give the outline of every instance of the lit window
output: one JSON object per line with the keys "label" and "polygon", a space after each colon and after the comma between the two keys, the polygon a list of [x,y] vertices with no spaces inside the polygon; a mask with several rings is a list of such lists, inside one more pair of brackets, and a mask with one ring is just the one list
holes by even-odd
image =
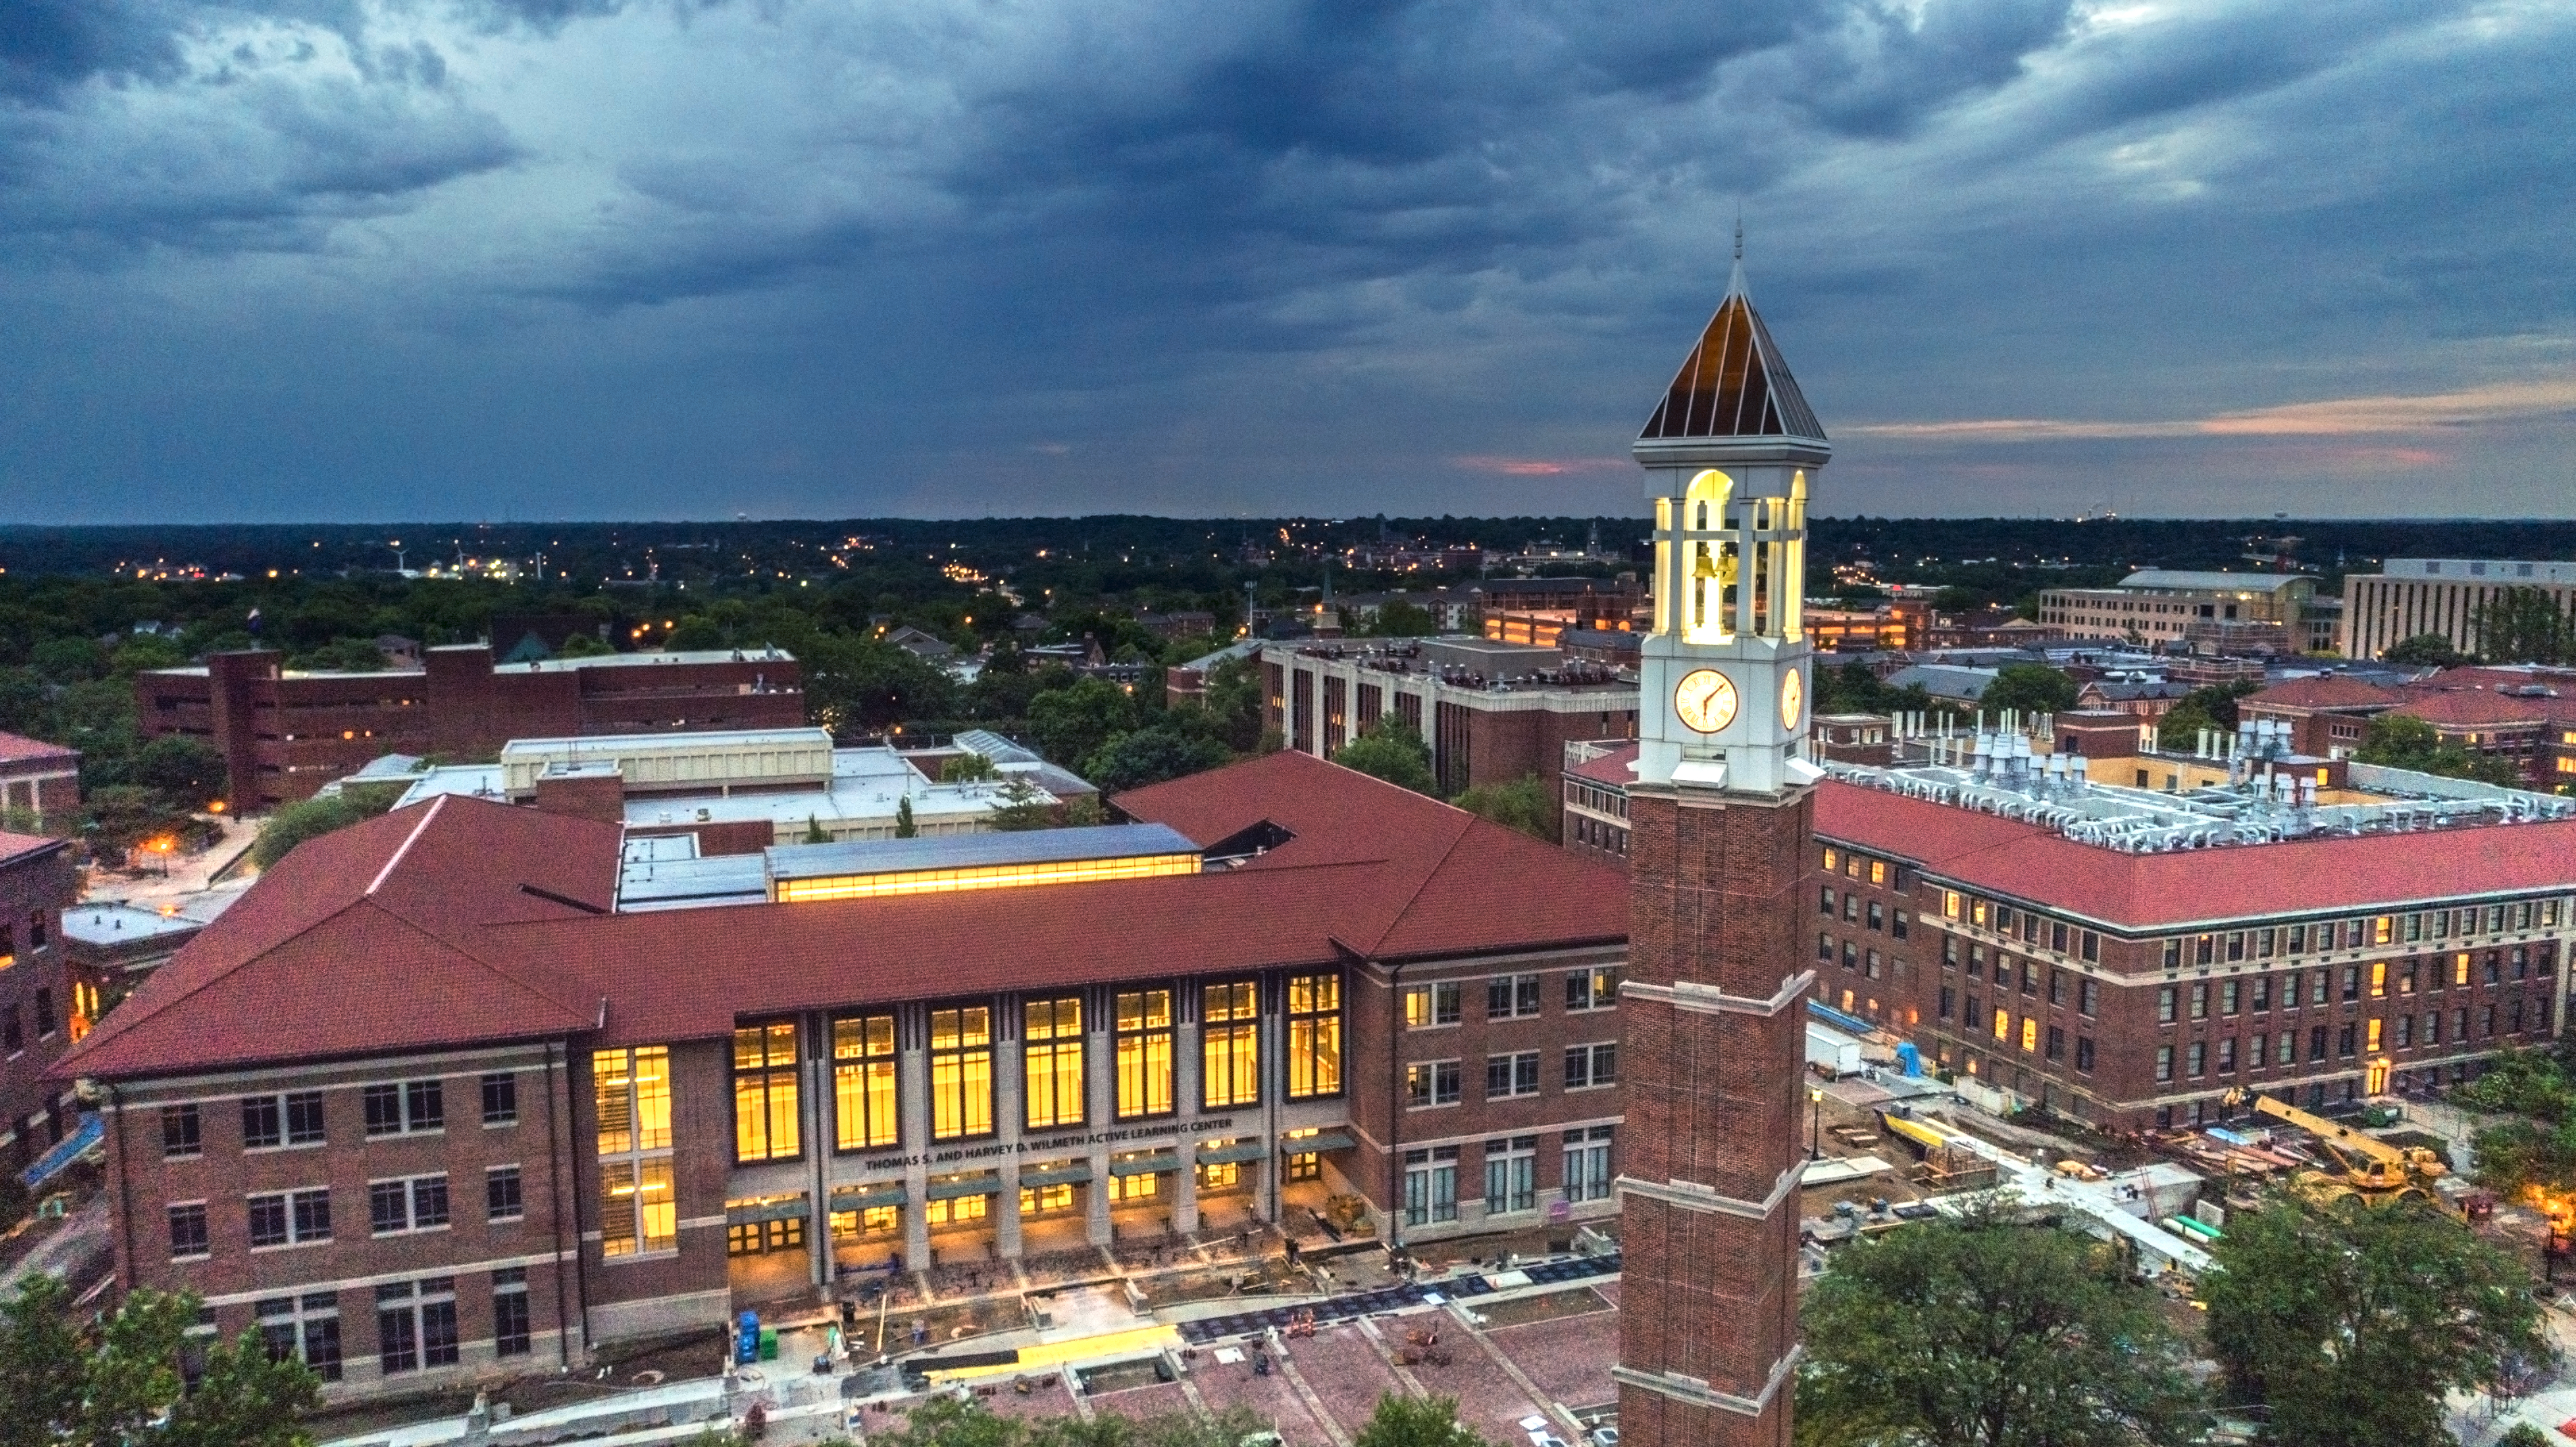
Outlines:
{"label": "lit window", "polygon": [[993,1132],[993,1093],[990,1007],[976,1006],[931,1011],[930,1071],[933,1140],[944,1140],[986,1135]]}
{"label": "lit window", "polygon": [[1209,1108],[1250,1105],[1259,1101],[1258,1038],[1258,987],[1252,982],[1210,984],[1202,988],[1202,1103]]}
{"label": "lit window", "polygon": [[2037,1041],[2038,1022],[2034,1017],[2025,1016],[2021,1023],[2020,1048],[2026,1052],[2036,1049]]}
{"label": "lit window", "polygon": [[1994,1011],[1992,1032],[1995,1039],[2000,1041],[2010,1039],[2010,1011],[1999,1008]]}
{"label": "lit window", "polygon": [[739,1027],[734,1031],[733,1068],[737,1162],[744,1163],[796,1159],[801,1153],[798,1105],[797,1026],[790,1020]]}
{"label": "lit window", "polygon": [[673,1184],[670,1079],[667,1047],[654,1046],[593,1052],[592,1068],[597,1121],[596,1151],[601,1159],[602,1254],[608,1258],[672,1250],[676,1247],[677,1205]]}
{"label": "lit window", "polygon": [[1116,1114],[1120,1120],[1170,1114],[1174,1108],[1174,1050],[1172,992],[1167,989],[1121,992],[1115,996]]}
{"label": "lit window", "polygon": [[1289,980],[1287,1038],[1288,1049],[1287,1090],[1291,1100],[1339,1095],[1342,1089],[1342,1054],[1341,977],[1336,974],[1294,976]]}
{"label": "lit window", "polygon": [[899,1139],[895,1019],[890,1015],[873,1015],[833,1020],[834,1082],[837,1148],[844,1151],[896,1145]]}
{"label": "lit window", "polygon": [[1077,996],[1025,1002],[1024,1007],[1026,1126],[1035,1129],[1075,1126],[1084,1122],[1085,1055],[1082,1031],[1082,1002]]}

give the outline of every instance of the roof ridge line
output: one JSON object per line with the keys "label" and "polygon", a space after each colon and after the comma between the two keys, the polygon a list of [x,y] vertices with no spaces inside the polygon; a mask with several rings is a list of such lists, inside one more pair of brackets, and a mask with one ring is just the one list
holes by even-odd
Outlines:
{"label": "roof ridge line", "polygon": [[408,851],[438,814],[449,796],[442,794],[432,800],[429,808],[362,892],[362,897],[372,897],[406,855]]}
{"label": "roof ridge line", "polygon": [[1456,831],[1438,856],[1422,874],[1419,882],[1408,894],[1403,904],[1376,934],[1367,955],[1374,957],[1378,950],[1403,922],[1418,902],[1427,885],[1441,870],[1463,840],[1474,831],[1475,824],[1489,822],[1469,811],[1458,809],[1463,825]]}

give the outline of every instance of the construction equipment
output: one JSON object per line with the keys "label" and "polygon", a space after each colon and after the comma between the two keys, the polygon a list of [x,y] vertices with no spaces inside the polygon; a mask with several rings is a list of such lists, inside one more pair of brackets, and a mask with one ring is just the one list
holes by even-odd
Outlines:
{"label": "construction equipment", "polygon": [[2238,1089],[2224,1097],[2229,1108],[2245,1108],[2295,1126],[2312,1137],[2329,1168],[2302,1169],[2292,1177],[2292,1187],[2322,1204],[2353,1197],[2375,1206],[2413,1198],[2458,1215],[2461,1209],[2445,1200],[2431,1184],[2448,1173],[2448,1166],[2434,1150],[2419,1146],[2398,1146],[2265,1095]]}

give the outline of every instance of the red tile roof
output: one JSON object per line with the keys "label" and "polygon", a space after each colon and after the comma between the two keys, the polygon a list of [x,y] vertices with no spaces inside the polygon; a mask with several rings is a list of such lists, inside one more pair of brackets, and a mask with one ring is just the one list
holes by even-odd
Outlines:
{"label": "red tile roof", "polygon": [[125,1077],[586,1031],[604,1020],[603,1045],[721,1036],[738,1016],[1135,978],[1624,941],[1629,921],[1626,876],[1438,802],[1299,754],[1282,753],[1119,797],[1120,808],[1209,844],[1267,819],[1296,837],[1239,868],[1188,876],[888,899],[606,914],[618,868],[617,828],[455,795],[349,828],[296,849],[65,1057],[56,1074]]}
{"label": "red tile roof", "polygon": [[2315,710],[2391,706],[2402,701],[2403,696],[2363,680],[2340,676],[2328,675],[2292,680],[2260,690],[2241,701],[2243,705],[2270,705],[2283,708]]}
{"label": "red tile roof", "polygon": [[2299,913],[2397,907],[2418,902],[2498,893],[2566,889],[2576,884],[2576,820],[2318,839],[2139,855],[2077,843],[2044,827],[1830,780],[1818,786],[1815,830],[1821,838],[1915,862],[1929,873],[1967,887],[2070,913],[2121,929],[2153,930]]}
{"label": "red tile roof", "polygon": [[2537,726],[2551,715],[2553,700],[2545,698],[2516,698],[2478,690],[2417,693],[2391,712],[2414,717],[2436,724],[2456,726],[2511,725]]}
{"label": "red tile roof", "polygon": [[73,760],[79,757],[78,751],[64,746],[0,731],[0,763],[13,763],[43,759]]}
{"label": "red tile roof", "polygon": [[39,836],[26,835],[0,831],[0,864],[8,864],[49,851],[67,847],[67,841]]}

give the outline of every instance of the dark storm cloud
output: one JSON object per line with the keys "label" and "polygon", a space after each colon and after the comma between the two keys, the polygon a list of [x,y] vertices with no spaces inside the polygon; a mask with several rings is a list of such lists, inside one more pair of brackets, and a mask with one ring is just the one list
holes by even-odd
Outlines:
{"label": "dark storm cloud", "polygon": [[[1835,486],[1873,512],[2112,494],[2246,498],[2313,484],[2362,507],[2439,449],[2405,438],[2344,447],[2192,431],[2193,419],[2341,396],[2450,393],[2576,363],[2576,267],[2565,256],[2576,24],[2543,6],[2197,0],[1234,0],[248,0],[22,4],[0,10],[0,280],[23,305],[0,349],[0,487],[53,515],[311,513],[318,497],[413,515],[500,507],[582,513],[1368,506],[1626,506],[1619,443],[1713,301],[1738,207],[1750,222],[1756,290],[1828,424],[1852,424]],[[2083,424],[2032,442],[1904,429],[1980,418]],[[2496,462],[2542,457],[2547,419],[2518,419]]]}

